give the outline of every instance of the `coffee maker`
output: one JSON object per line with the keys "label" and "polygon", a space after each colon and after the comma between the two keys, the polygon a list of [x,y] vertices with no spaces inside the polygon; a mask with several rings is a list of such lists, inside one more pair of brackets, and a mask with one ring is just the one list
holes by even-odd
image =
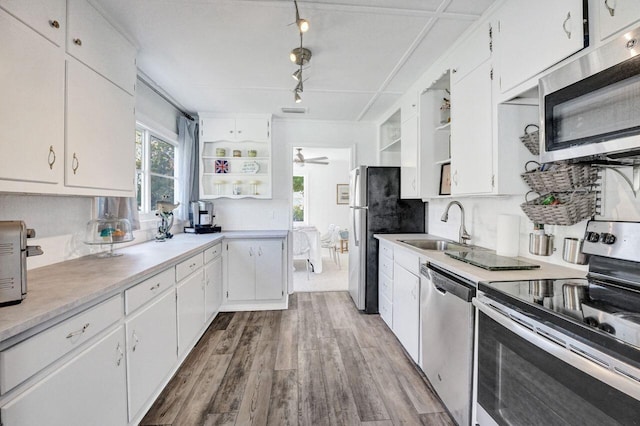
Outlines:
{"label": "coffee maker", "polygon": [[185,232],[200,233],[207,233],[220,232],[220,227],[214,226],[214,220],[215,216],[213,203],[209,201],[204,201],[200,200],[191,202],[190,207],[190,221],[192,226],[189,228],[185,228]]}

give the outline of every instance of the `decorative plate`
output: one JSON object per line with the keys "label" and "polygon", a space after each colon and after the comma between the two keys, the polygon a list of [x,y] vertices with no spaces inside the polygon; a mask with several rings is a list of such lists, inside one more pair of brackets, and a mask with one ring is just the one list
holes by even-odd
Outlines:
{"label": "decorative plate", "polygon": [[229,173],[229,164],[227,160],[215,160],[215,173]]}
{"label": "decorative plate", "polygon": [[250,174],[254,174],[258,172],[260,168],[259,164],[255,161],[248,161],[243,163],[242,173],[243,172],[244,173]]}

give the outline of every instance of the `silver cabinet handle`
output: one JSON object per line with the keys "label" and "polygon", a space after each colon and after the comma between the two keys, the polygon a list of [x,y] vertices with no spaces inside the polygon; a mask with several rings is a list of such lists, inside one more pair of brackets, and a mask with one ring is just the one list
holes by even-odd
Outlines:
{"label": "silver cabinet handle", "polygon": [[52,28],[59,29],[60,27],[59,21],[55,20],[49,20],[49,24]]}
{"label": "silver cabinet handle", "polygon": [[258,252],[258,256],[262,256],[263,253],[261,247],[259,247]]}
{"label": "silver cabinet handle", "polygon": [[139,344],[139,339],[137,335],[134,330],[132,337],[133,341],[134,339],[134,343],[132,347],[132,352],[135,352],[137,347],[138,342]]}
{"label": "silver cabinet handle", "polygon": [[150,286],[150,291],[154,291],[158,289],[159,289],[161,284],[159,283],[157,283],[157,284],[151,287]]}
{"label": "silver cabinet handle", "polygon": [[615,15],[615,6],[613,7],[610,6],[609,3],[610,0],[605,0],[604,2],[605,6],[608,10],[610,14],[611,17],[614,17]]}
{"label": "silver cabinet handle", "polygon": [[254,254],[253,248],[249,248],[249,255],[251,256],[255,255]]}
{"label": "silver cabinet handle", "polygon": [[79,167],[79,160],[76,154],[77,153],[73,153],[72,162],[72,170],[74,175],[75,175]]}
{"label": "silver cabinet handle", "polygon": [[569,23],[571,19],[571,15],[569,11],[567,14],[567,16],[563,23],[563,29],[569,39],[571,39],[571,31],[567,29],[567,23]]}
{"label": "silver cabinet handle", "polygon": [[124,353],[121,347],[121,345],[119,341],[116,350],[118,353],[118,357],[116,361],[116,366],[120,366],[121,363],[124,356]]}
{"label": "silver cabinet handle", "polygon": [[56,159],[56,155],[52,144],[49,149],[48,160],[48,164],[51,170],[52,168],[53,170],[53,166],[55,163]]}
{"label": "silver cabinet handle", "polygon": [[457,172],[457,170],[455,170],[453,176],[453,181],[456,186],[458,185]]}
{"label": "silver cabinet handle", "polygon": [[86,323],[81,329],[71,332],[65,337],[68,339],[69,339],[75,336],[83,334],[87,329],[90,325],[90,323]]}
{"label": "silver cabinet handle", "polygon": [[73,43],[78,46],[82,46],[82,40],[78,38],[74,38],[76,39],[73,39]]}

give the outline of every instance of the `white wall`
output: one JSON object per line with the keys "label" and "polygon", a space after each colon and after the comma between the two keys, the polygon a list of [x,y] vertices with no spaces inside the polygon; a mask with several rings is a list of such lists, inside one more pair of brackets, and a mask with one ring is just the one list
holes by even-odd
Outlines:
{"label": "white wall", "polygon": [[274,119],[272,129],[272,182],[273,192],[271,200],[257,200],[247,199],[239,200],[219,199],[214,202],[217,217],[216,222],[225,230],[248,230],[291,229],[291,198],[293,162],[293,146],[316,147],[335,147],[354,148],[354,157],[350,161],[350,165],[359,164],[375,165],[376,147],[376,126],[372,123],[333,122],[298,119],[294,120],[284,119]]}

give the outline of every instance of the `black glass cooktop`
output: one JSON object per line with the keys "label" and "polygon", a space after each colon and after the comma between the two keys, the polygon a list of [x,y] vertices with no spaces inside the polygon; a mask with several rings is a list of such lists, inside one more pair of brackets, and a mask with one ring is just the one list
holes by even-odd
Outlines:
{"label": "black glass cooktop", "polygon": [[462,252],[450,251],[445,252],[445,254],[453,258],[479,267],[485,269],[494,271],[497,270],[526,270],[539,268],[539,265],[528,263],[514,258],[501,256],[489,251],[474,250],[472,251],[466,251]]}

